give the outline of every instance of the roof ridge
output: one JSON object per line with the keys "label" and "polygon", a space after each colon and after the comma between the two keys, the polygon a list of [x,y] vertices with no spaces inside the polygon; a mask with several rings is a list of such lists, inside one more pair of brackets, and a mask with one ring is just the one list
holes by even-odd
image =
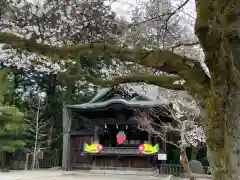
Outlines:
{"label": "roof ridge", "polygon": [[[149,100],[156,100],[152,98],[151,98],[145,94],[138,91],[134,89],[135,88],[131,85],[130,84],[126,85],[129,86],[134,92],[140,96],[142,96]],[[136,87],[138,86],[136,85],[135,85]]]}
{"label": "roof ridge", "polygon": [[148,106],[149,107],[162,106],[166,104],[157,100],[147,101],[129,101],[122,99],[110,99],[110,100],[102,102],[88,103],[72,105],[68,105],[69,108],[84,109],[92,108],[105,107],[113,103],[120,103],[127,106],[136,107]]}

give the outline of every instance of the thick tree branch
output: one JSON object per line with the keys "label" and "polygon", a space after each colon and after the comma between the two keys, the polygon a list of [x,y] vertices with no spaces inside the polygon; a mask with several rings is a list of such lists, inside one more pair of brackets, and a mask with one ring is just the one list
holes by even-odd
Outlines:
{"label": "thick tree branch", "polygon": [[105,86],[114,86],[119,84],[130,83],[140,82],[144,82],[148,84],[152,84],[163,87],[169,89],[180,90],[184,90],[184,89],[183,85],[179,84],[172,84],[175,82],[179,80],[181,80],[181,78],[176,76],[163,76],[145,75],[137,75],[133,76],[124,76],[116,77],[111,80],[102,80],[91,77],[87,77],[86,79],[94,84],[97,84],[104,87]]}
{"label": "thick tree branch", "polygon": [[101,79],[86,75],[69,75],[69,74],[65,72],[60,74],[59,74],[58,78],[62,83],[67,84],[74,84],[76,81],[81,80],[86,80],[96,85],[99,85],[103,87],[110,87],[121,84],[130,83],[143,82],[149,84],[151,84],[163,87],[167,89],[178,90],[184,90],[184,85],[176,82],[183,79],[182,78],[178,76],[163,76],[165,75],[159,76],[146,74],[142,74],[129,76],[122,76],[114,77],[111,79],[105,80],[101,80]]}
{"label": "thick tree branch", "polygon": [[[215,58],[216,54],[220,57],[219,54],[224,53],[220,56],[226,59],[226,52],[228,52],[227,55],[231,52],[235,44],[234,43],[238,44],[237,40],[239,36],[237,30],[239,29],[240,15],[240,8],[239,1],[233,0],[223,0],[219,1],[205,0],[196,0],[196,4],[197,16],[195,26],[195,32],[204,51],[206,64],[212,74],[218,76],[219,72],[219,68],[215,68],[219,65],[225,61],[221,58]],[[239,55],[238,53],[237,59]],[[234,54],[231,55],[234,56]]]}
{"label": "thick tree branch", "polygon": [[172,48],[173,50],[182,46],[186,47],[188,46],[191,47],[189,46],[194,46],[199,45],[199,42],[195,42],[185,43],[178,42],[180,43],[176,43]]}
{"label": "thick tree branch", "polygon": [[57,47],[51,46],[44,44],[40,44],[33,41],[16,36],[8,33],[0,32],[0,43],[5,43],[10,45],[14,48],[18,48],[42,55],[48,56],[48,57],[56,59],[78,58],[81,53],[92,53],[104,56],[121,59],[123,61],[129,61],[140,64],[146,67],[150,67],[158,69],[158,70],[173,74],[177,74],[187,81],[192,81],[194,78],[194,81],[200,83],[206,79],[205,74],[199,62],[195,60],[175,54],[173,52],[165,50],[166,51],[158,50],[148,50],[140,48],[134,48],[134,49],[123,47],[118,46],[111,44],[103,43],[85,44],[81,44],[73,46],[63,47]]}

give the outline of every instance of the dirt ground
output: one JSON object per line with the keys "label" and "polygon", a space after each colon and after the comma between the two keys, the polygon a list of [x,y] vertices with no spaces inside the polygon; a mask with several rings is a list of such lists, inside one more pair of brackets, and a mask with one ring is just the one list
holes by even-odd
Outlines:
{"label": "dirt ground", "polygon": [[0,180],[121,180],[125,179],[134,180],[140,180],[142,179],[147,180],[145,179],[154,180],[164,180],[168,178],[150,177],[145,177],[130,175],[96,175],[90,174],[86,172],[65,172],[58,170],[40,170],[38,171],[13,171],[4,173],[0,173]]}
{"label": "dirt ground", "polygon": [[[90,171],[72,171],[68,172],[59,170],[40,170],[36,171],[15,171],[5,172],[7,173],[0,172],[0,180],[188,180],[184,178],[175,178],[167,175],[151,176],[130,175],[102,175],[92,174],[88,172]],[[199,180],[210,180],[208,179],[196,178]]]}

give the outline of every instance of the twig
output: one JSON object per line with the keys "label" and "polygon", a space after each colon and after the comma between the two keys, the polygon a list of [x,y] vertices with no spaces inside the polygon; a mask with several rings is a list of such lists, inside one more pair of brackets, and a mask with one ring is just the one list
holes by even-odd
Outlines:
{"label": "twig", "polygon": [[162,15],[155,16],[146,20],[136,23],[134,23],[130,25],[127,26],[130,27],[146,23],[152,21],[154,21],[161,18],[161,17],[169,15],[168,16],[168,18],[166,20],[167,23],[175,13],[176,15],[177,11],[178,11],[184,7],[190,0],[185,0],[181,5],[177,7],[174,11],[161,14]]}

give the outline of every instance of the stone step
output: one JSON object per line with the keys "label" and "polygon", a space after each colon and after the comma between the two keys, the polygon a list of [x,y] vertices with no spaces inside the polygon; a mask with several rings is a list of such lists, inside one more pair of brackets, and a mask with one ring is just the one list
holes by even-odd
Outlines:
{"label": "stone step", "polygon": [[102,169],[100,170],[96,169],[93,169],[89,171],[91,172],[89,173],[93,174],[97,174],[101,175],[102,174],[107,175],[105,174],[114,175],[132,175],[147,176],[152,176],[156,174],[156,172],[150,171],[145,171],[129,170],[116,170],[104,169],[106,170]]}

